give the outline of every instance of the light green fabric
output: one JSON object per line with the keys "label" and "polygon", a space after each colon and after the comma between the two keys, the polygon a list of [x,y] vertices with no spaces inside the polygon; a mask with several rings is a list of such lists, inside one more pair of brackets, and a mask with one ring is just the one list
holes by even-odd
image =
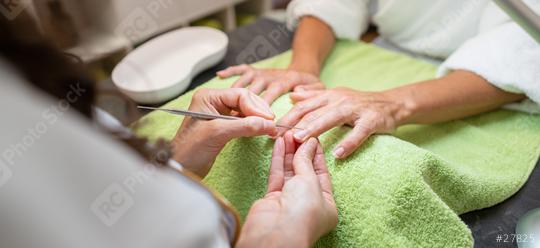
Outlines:
{"label": "light green fabric", "polygon": [[[471,247],[473,242],[470,230],[459,218],[459,214],[497,204],[515,193],[526,181],[540,153],[540,117],[516,112],[500,110],[475,117],[443,124],[427,126],[413,125],[402,127],[392,135],[374,135],[347,160],[337,161],[331,155],[332,148],[348,131],[349,127],[336,128],[321,136],[333,182],[335,197],[339,211],[339,225],[334,231],[319,241],[317,245],[323,247]],[[436,68],[431,65],[363,43],[340,41],[327,61],[321,77],[328,87],[344,86],[367,91],[377,91],[434,77]],[[205,182],[222,194],[245,216],[251,204],[265,193],[271,151],[273,142],[266,137],[240,139],[230,142],[219,156]],[[183,118],[155,111],[144,118],[144,124],[138,133],[149,138],[172,138]],[[257,67],[286,67],[292,55],[288,52],[271,59],[258,63]],[[291,105],[288,96],[282,96],[272,107],[279,117],[287,112]],[[226,88],[236,79],[225,80],[213,79],[202,87]],[[187,108],[192,92],[166,105],[170,107]]]}

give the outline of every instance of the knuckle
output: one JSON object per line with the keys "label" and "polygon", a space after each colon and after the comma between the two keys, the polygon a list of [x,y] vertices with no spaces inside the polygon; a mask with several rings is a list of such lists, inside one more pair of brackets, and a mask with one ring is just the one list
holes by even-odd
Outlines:
{"label": "knuckle", "polygon": [[307,111],[309,107],[307,103],[305,102],[299,102],[299,104],[298,102],[294,108],[295,110],[299,112],[303,112]]}
{"label": "knuckle", "polygon": [[365,137],[370,135],[373,132],[374,128],[365,124],[357,124],[356,128],[358,133],[361,137]]}
{"label": "knuckle", "polygon": [[311,113],[306,114],[303,119],[305,122],[310,123],[317,119],[318,117],[318,115],[313,112],[309,112]]}
{"label": "knuckle", "polygon": [[265,77],[258,76],[252,81],[257,82],[260,84],[264,85],[268,84],[268,82]]}
{"label": "knuckle", "polygon": [[245,88],[236,88],[234,89],[238,95],[245,97],[250,97],[248,96],[252,93],[251,92],[249,89]]}
{"label": "knuckle", "polygon": [[341,119],[344,118],[351,116],[351,111],[347,110],[349,109],[343,108],[337,108],[336,111],[337,116]]}
{"label": "knuckle", "polygon": [[273,89],[273,91],[274,91],[278,93],[280,93],[288,91],[288,90],[284,84],[282,83],[275,82],[271,85]]}
{"label": "knuckle", "polygon": [[265,124],[262,123],[262,120],[260,120],[257,118],[249,118],[245,123],[243,128],[249,133],[257,133],[261,130],[261,126]]}
{"label": "knuckle", "polygon": [[258,132],[258,129],[260,128],[250,125],[246,125],[248,124],[244,125],[244,129],[248,132],[246,133],[252,134]]}

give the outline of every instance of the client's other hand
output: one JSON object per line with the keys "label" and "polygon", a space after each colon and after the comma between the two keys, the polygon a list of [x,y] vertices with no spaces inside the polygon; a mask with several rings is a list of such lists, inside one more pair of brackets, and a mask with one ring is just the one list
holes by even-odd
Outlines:
{"label": "client's other hand", "polygon": [[345,158],[355,151],[369,136],[375,133],[384,133],[394,130],[406,114],[407,109],[401,101],[383,92],[362,92],[346,88],[335,88],[337,89],[297,92],[291,93],[290,97],[295,104],[291,111],[278,121],[278,124],[294,126],[305,130],[295,129],[294,137],[298,142],[302,142],[306,140],[310,137],[316,137],[328,130],[334,127],[346,124],[354,127],[348,134],[334,149],[333,153],[336,158]]}
{"label": "client's other hand", "polygon": [[280,96],[292,90],[307,90],[324,89],[325,87],[320,81],[318,77],[312,74],[298,71],[293,69],[257,69],[247,65],[237,65],[218,72],[217,75],[221,78],[226,78],[237,75],[242,75],[231,87],[236,88],[247,87],[249,84],[249,90],[256,94],[259,94],[265,91],[263,98],[267,103],[271,103]]}
{"label": "client's other hand", "polygon": [[246,89],[200,89],[194,95],[189,110],[207,113],[226,115],[230,115],[232,111],[242,116],[247,116],[239,120],[225,120],[217,119],[208,121],[185,117],[185,118],[173,141],[173,158],[180,163],[186,168],[202,177],[206,175],[210,169],[216,157],[224,146],[232,139],[240,137],[246,137],[264,135],[275,136],[277,132],[275,124],[272,120],[274,119],[274,115],[268,104],[259,97]]}
{"label": "client's other hand", "polygon": [[239,240],[238,247],[256,247],[265,244],[272,247],[309,247],[323,235],[335,228],[338,220],[337,208],[333,197],[331,179],[326,164],[322,147],[315,138],[311,138],[297,149],[297,145],[294,140],[291,132],[287,132],[283,138],[278,138],[275,143],[273,152],[268,181],[268,189],[266,195],[261,199],[255,202],[248,214]]}

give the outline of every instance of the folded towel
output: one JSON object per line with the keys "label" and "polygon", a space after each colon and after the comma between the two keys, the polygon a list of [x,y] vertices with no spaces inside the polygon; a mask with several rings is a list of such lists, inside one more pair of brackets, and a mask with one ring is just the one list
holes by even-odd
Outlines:
{"label": "folded towel", "polygon": [[[470,247],[474,244],[471,233],[458,214],[495,205],[514,194],[526,181],[540,153],[540,117],[507,110],[498,110],[478,116],[436,125],[410,125],[399,128],[393,135],[374,135],[346,160],[335,160],[331,155],[331,150],[350,128],[346,127],[335,128],[320,137],[326,153],[340,219],[337,228],[317,243],[318,247]],[[363,43],[339,41],[327,62],[321,76],[328,87],[344,86],[367,91],[376,91],[435,77],[436,67],[425,63]],[[205,181],[211,187],[220,192],[245,216],[251,204],[265,193],[273,140],[263,137],[238,139],[230,142],[220,154]],[[138,134],[152,139],[173,137],[183,118],[159,112],[153,112],[144,118]],[[286,67],[292,55],[288,52],[255,65],[259,67]],[[272,106],[278,117],[284,114],[292,107],[288,96],[282,96]],[[224,88],[229,87],[235,79],[214,79],[201,87]],[[167,107],[188,107],[192,93],[191,92],[165,105]]]}

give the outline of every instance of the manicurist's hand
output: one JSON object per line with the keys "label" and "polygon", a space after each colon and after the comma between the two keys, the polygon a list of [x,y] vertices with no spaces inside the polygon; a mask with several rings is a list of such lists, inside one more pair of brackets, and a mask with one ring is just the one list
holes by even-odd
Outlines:
{"label": "manicurist's hand", "polygon": [[288,132],[283,137],[276,140],[273,152],[268,181],[268,190],[265,196],[254,204],[247,215],[237,247],[309,247],[323,235],[334,229],[338,221],[337,211],[333,196],[330,176],[326,165],[322,147],[315,138],[311,138],[297,148],[298,144],[293,140],[292,133]]}
{"label": "manicurist's hand", "polygon": [[210,169],[216,157],[224,146],[231,140],[235,138],[257,136],[264,135],[275,136],[277,132],[275,124],[272,120],[274,119],[274,115],[268,104],[259,97],[246,89],[235,88],[237,89],[204,89],[198,90],[194,95],[189,110],[214,114],[230,115],[232,111],[246,117],[239,120],[224,120],[218,119],[207,121],[186,117],[172,142],[173,146],[173,158],[180,163],[186,168],[202,177],[206,175]]}
{"label": "manicurist's hand", "polygon": [[233,76],[240,75],[240,78],[231,87],[236,88],[249,87],[249,90],[256,94],[261,94],[264,90],[263,98],[267,103],[271,103],[280,96],[290,91],[296,90],[319,89],[324,89],[324,85],[322,84],[317,76],[313,74],[292,69],[257,69],[247,65],[240,65],[238,66],[234,66],[218,72],[217,75],[221,78],[227,78]]}
{"label": "manicurist's hand", "polygon": [[351,154],[358,147],[372,134],[388,132],[396,128],[402,119],[406,114],[407,109],[405,105],[397,99],[390,96],[384,93],[374,93],[362,92],[346,88],[337,88],[323,91],[316,91],[294,92],[290,96],[295,104],[291,111],[279,120],[278,124],[295,126],[304,130],[294,129],[294,137],[297,142],[302,142],[312,137],[316,137],[328,130],[334,127],[346,124],[354,127],[343,140],[334,148],[333,153],[336,158],[344,158]]}

